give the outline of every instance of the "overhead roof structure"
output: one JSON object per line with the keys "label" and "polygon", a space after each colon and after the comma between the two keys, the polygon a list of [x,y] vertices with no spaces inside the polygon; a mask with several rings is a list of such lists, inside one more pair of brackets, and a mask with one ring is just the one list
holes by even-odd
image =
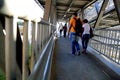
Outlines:
{"label": "overhead roof structure", "polygon": [[[78,12],[80,10],[84,7],[86,7],[84,6],[92,2],[97,1],[95,0],[55,0],[56,4],[57,16],[58,19],[66,19],[70,17],[74,12]],[[43,7],[45,6],[45,4],[46,0],[38,0]]]}

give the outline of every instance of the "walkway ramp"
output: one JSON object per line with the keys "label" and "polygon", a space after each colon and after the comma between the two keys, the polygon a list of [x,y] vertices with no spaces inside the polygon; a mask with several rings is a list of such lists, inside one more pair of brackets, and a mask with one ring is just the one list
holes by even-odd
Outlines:
{"label": "walkway ramp", "polygon": [[70,42],[68,38],[66,38],[60,37],[62,38],[58,38],[58,40],[56,42],[54,57],[54,63],[53,61],[54,67],[54,72],[53,79],[51,80],[112,80],[104,71],[100,69],[99,65],[95,64],[98,62],[96,62],[92,59],[91,59],[89,55],[85,55],[81,54],[80,56],[76,56],[71,54],[71,46]]}

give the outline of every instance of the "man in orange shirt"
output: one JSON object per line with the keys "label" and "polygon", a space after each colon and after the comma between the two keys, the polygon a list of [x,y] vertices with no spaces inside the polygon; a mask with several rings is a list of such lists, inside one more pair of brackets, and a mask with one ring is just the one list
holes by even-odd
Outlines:
{"label": "man in orange shirt", "polygon": [[70,38],[72,45],[72,54],[74,54],[75,55],[77,51],[78,55],[80,55],[80,48],[78,42],[79,38],[80,37],[76,35],[75,26],[76,26],[76,22],[75,18],[78,19],[77,14],[78,13],[74,13],[72,18],[70,20],[70,26],[68,32],[68,37],[70,32]]}

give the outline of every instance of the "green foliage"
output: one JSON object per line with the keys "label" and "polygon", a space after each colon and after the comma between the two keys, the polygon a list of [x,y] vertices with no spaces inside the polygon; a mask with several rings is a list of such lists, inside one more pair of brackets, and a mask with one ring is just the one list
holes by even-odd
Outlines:
{"label": "green foliage", "polygon": [[0,80],[7,80],[5,78],[5,74],[0,68]]}

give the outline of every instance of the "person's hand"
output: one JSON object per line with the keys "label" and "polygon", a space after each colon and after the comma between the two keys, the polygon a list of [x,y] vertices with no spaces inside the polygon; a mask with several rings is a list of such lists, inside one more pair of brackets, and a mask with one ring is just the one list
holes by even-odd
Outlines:
{"label": "person's hand", "polygon": [[68,31],[68,35],[69,37],[69,33]]}

